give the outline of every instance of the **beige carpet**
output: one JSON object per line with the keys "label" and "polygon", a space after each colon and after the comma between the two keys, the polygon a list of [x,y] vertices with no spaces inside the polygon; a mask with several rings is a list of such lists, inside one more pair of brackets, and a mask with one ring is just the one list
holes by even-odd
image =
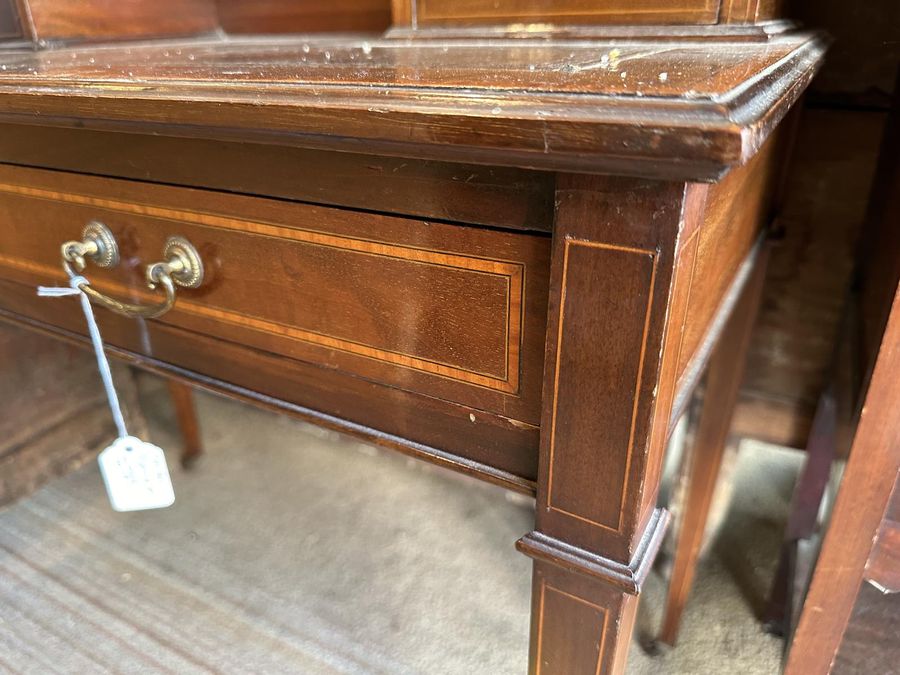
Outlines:
{"label": "beige carpet", "polygon": [[[172,416],[164,390],[148,377],[146,404],[153,440],[169,450],[176,493],[176,505],[163,511],[123,514],[111,512],[94,462],[0,513],[0,671],[36,673],[200,673],[525,673],[530,579],[530,562],[512,548],[515,540],[531,528],[532,503],[498,489],[283,417],[203,394],[197,396],[208,455],[189,473],[178,468]],[[630,673],[774,673],[778,670],[780,642],[761,633],[752,613],[765,591],[792,475],[798,460],[787,454],[753,446],[741,453],[730,520],[703,564],[678,647],[655,658],[632,646]],[[659,577],[652,577],[639,620],[639,632],[653,629],[663,588]]]}

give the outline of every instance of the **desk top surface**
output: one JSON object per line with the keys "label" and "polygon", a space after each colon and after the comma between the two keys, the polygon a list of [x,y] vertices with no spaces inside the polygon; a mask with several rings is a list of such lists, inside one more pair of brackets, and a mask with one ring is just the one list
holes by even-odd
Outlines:
{"label": "desk top surface", "polygon": [[782,34],[758,41],[704,41],[536,39],[450,40],[362,40],[354,38],[264,38],[188,40],[0,53],[0,120],[84,126],[220,138],[264,140],[307,146],[549,169],[617,172],[708,181],[752,155],[811,78],[821,60],[823,45],[818,35]]}

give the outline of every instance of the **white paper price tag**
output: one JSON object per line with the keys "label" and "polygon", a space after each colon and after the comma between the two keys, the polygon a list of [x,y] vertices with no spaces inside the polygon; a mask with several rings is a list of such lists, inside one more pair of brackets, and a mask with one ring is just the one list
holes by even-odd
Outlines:
{"label": "white paper price tag", "polygon": [[174,493],[163,449],[132,436],[119,437],[115,442],[100,453],[98,461],[112,508],[119,512],[161,508],[170,506],[174,501]]}

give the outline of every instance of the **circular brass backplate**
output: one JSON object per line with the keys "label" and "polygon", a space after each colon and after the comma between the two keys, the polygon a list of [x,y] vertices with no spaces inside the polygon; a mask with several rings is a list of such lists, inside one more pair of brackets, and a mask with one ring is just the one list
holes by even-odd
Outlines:
{"label": "circular brass backplate", "polygon": [[172,278],[177,285],[188,288],[197,288],[202,284],[204,276],[204,270],[202,262],[196,249],[186,238],[179,236],[173,236],[168,238],[164,247],[164,256],[166,260],[171,260],[173,256],[179,258],[183,264],[183,269],[171,274]]}
{"label": "circular brass backplate", "polygon": [[97,247],[97,252],[89,256],[93,263],[100,267],[105,268],[117,266],[120,260],[118,246],[112,233],[106,225],[98,221],[91,221],[84,228],[82,232],[82,241],[93,241]]}

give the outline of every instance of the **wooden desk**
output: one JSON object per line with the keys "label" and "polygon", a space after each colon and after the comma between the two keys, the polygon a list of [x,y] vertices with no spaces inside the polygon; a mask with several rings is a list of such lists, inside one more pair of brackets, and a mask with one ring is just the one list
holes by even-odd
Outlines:
{"label": "wooden desk", "polygon": [[535,529],[517,544],[535,560],[531,670],[547,675],[622,671],[638,597],[667,522],[655,499],[667,437],[753,267],[775,157],[771,133],[815,73],[824,47],[816,36],[753,26],[724,29],[719,38],[688,29],[647,29],[640,39],[564,36],[542,38],[342,41],[331,38],[216,39],[3,53],[0,82],[0,310],[4,318],[77,341],[85,330],[77,303],[35,298],[34,285],[61,282],[59,247],[95,219],[111,228],[122,254],[117,269],[86,268],[94,289],[145,303],[157,299],[143,284],[143,267],[160,259],[165,238],[181,234],[198,248],[207,272],[202,287],[179,290],[174,311],[142,322],[101,311],[97,319],[113,354],[201,386],[277,408],[538,497]]}

